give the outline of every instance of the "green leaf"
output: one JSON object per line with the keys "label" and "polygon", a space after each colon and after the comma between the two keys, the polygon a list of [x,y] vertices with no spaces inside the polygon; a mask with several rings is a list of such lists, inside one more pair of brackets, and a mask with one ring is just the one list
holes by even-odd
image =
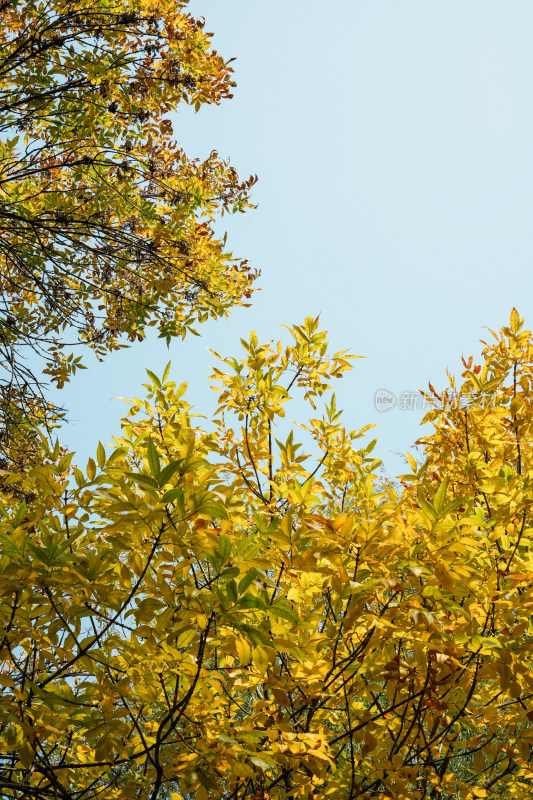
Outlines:
{"label": "green leaf", "polygon": [[228,516],[227,512],[224,506],[220,503],[216,503],[211,501],[206,502],[201,504],[197,511],[210,516],[213,518],[223,519],[227,520]]}
{"label": "green leaf", "polygon": [[184,493],[183,489],[179,488],[175,488],[166,492],[161,499],[165,503],[170,503],[178,500],[180,505],[183,505],[184,499]]}
{"label": "green leaf", "polygon": [[162,383],[163,385],[166,381],[168,377],[171,367],[171,361],[169,361],[166,366],[162,377]]}
{"label": "green leaf", "polygon": [[228,579],[237,577],[240,573],[239,567],[230,567],[223,570],[218,577],[220,579],[224,578]]}
{"label": "green leaf", "polygon": [[150,470],[153,476],[158,480],[161,472],[159,456],[158,452],[153,441],[149,436],[147,444],[147,458]]}
{"label": "green leaf", "polygon": [[105,466],[106,462],[106,458],[105,449],[100,441],[97,448],[97,462],[99,467],[102,468]]}
{"label": "green leaf", "polygon": [[238,585],[238,590],[239,594],[243,594],[255,579],[257,575],[257,569],[252,569],[242,578]]}
{"label": "green leaf", "polygon": [[0,534],[0,553],[5,556],[16,561],[21,554],[21,552],[17,546],[15,542],[11,537],[4,534]]}
{"label": "green leaf", "polygon": [[226,593],[228,597],[231,602],[236,603],[238,595],[236,582],[232,579],[227,583],[226,588]]}
{"label": "green leaf", "polygon": [[26,740],[20,745],[18,752],[18,757],[22,766],[27,770],[32,764],[35,756],[35,752],[30,742]]}
{"label": "green leaf", "polygon": [[169,464],[160,471],[159,476],[159,486],[162,487],[167,483],[168,483],[178,469],[179,469],[183,462],[183,458],[179,460]]}
{"label": "green leaf", "polygon": [[452,501],[451,501],[442,507],[441,512],[441,516],[444,516],[449,513],[457,509],[461,506],[466,502],[467,502],[467,498],[458,498]]}
{"label": "green leaf", "polygon": [[157,388],[161,388],[161,382],[159,378],[153,372],[146,368],[146,372],[155,386],[157,386]]}
{"label": "green leaf", "polygon": [[434,498],[433,505],[437,512],[440,512],[444,504],[445,499],[447,490],[448,482],[447,476],[441,483],[436,493]]}
{"label": "green leaf", "polygon": [[11,525],[16,526],[20,522],[26,513],[27,505],[25,500],[22,500],[16,512],[11,520]]}
{"label": "green leaf", "polygon": [[209,773],[205,771],[200,769],[196,769],[196,772],[201,783],[206,789],[219,793],[219,787],[217,783],[214,779]]}
{"label": "green leaf", "polygon": [[60,460],[58,464],[58,469],[59,473],[66,472],[69,467],[74,454],[75,453],[66,453]]}
{"label": "green leaf", "polygon": [[513,478],[513,470],[511,466],[507,464],[505,464],[500,468],[499,475],[501,477],[503,477],[506,483]]}
{"label": "green leaf", "polygon": [[134,473],[129,472],[124,473],[134,481],[142,486],[147,486],[157,488],[158,484],[155,479],[143,473]]}
{"label": "green leaf", "polygon": [[291,607],[283,603],[275,603],[269,607],[268,612],[272,615],[279,618],[285,619],[293,624],[297,624],[299,620],[297,612]]}
{"label": "green leaf", "polygon": [[419,497],[418,501],[422,509],[425,513],[432,521],[436,521],[438,517],[436,510],[432,504],[425,500]]}
{"label": "green leaf", "polygon": [[266,610],[266,606],[263,600],[257,596],[250,593],[247,593],[240,598],[239,602],[239,606],[245,608],[252,608],[262,610]]}
{"label": "green leaf", "polygon": [[234,745],[238,745],[238,744],[237,740],[223,733],[220,733],[218,737],[220,741],[221,741],[228,744]]}
{"label": "green leaf", "polygon": [[223,563],[228,559],[231,554],[232,548],[232,544],[230,539],[226,534],[222,534],[219,539],[218,552],[221,558]]}
{"label": "green leaf", "polygon": [[119,447],[114,450],[111,454],[107,460],[108,465],[118,458],[128,453],[128,449],[125,447]]}
{"label": "green leaf", "polygon": [[272,648],[272,643],[268,637],[260,630],[247,624],[241,623],[234,623],[235,627],[245,633],[248,639],[255,645],[259,644],[268,648]]}

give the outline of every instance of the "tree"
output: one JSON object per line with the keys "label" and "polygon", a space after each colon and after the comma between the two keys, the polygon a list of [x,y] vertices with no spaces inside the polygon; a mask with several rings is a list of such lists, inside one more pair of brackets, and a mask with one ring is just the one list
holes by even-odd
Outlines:
{"label": "tree", "polygon": [[[212,428],[199,427],[184,396],[186,388],[149,373],[148,399],[132,401],[114,452],[100,446],[83,473],[56,446],[41,465],[5,478],[20,489],[1,508],[0,609],[1,618],[0,785],[4,797],[47,799],[193,798],[197,800],[376,798],[391,800],[522,798],[531,794],[533,736],[531,503],[533,398],[531,383],[532,339],[514,310],[509,325],[485,346],[481,365],[467,361],[462,384],[432,397],[434,432],[422,441],[426,451],[422,466],[409,456],[411,471],[395,484],[379,479],[373,445],[343,426],[330,385],[350,367],[347,353],[329,354],[326,335],[312,318],[290,330],[291,344],[260,344],[253,333],[241,359],[223,359],[213,375],[220,393]],[[287,404],[298,388],[313,408],[305,429],[312,455],[307,456],[283,417]]]}
{"label": "tree", "polygon": [[98,357],[145,336],[150,325],[167,341],[192,329],[194,321],[224,315],[233,305],[247,303],[255,275],[246,263],[235,260],[212,230],[212,222],[219,213],[244,210],[249,206],[248,191],[256,178],[240,181],[235,170],[214,151],[204,162],[189,159],[174,141],[170,114],[183,102],[198,108],[231,97],[232,69],[210,46],[210,34],[203,31],[204,23],[186,13],[187,0],[128,0],[120,3],[106,0],[6,0],[0,4],[0,363],[6,374],[0,383],[3,449],[11,456],[20,408],[26,420],[46,418],[50,409],[41,392],[41,381],[32,364],[24,361],[28,354],[45,357],[45,372],[59,388],[81,365],[81,356],[75,356],[73,345],[81,343],[93,349]]}

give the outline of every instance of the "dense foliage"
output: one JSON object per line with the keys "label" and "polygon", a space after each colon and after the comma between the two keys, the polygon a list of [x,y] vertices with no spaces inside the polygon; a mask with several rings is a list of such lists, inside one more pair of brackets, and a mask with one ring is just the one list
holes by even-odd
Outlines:
{"label": "dense foliage", "polygon": [[[370,443],[344,428],[329,385],[350,366],[346,353],[331,355],[315,319],[291,330],[291,344],[261,345],[252,334],[242,359],[224,359],[213,374],[220,394],[212,428],[200,427],[185,399],[185,388],[150,374],[147,400],[133,400],[113,453],[100,446],[84,472],[70,466],[71,456],[51,451],[43,464],[25,473],[3,476],[18,491],[3,500],[0,542],[1,697],[0,704],[0,792],[4,797],[77,800],[142,798],[354,800],[361,797],[393,800],[523,798],[531,795],[533,730],[532,623],[533,341],[514,311],[509,325],[484,347],[482,364],[465,363],[464,380],[433,400],[433,433],[424,439],[425,459],[394,485],[380,479]],[[306,457],[283,413],[289,400],[299,390],[313,408],[304,435],[313,454]]]}
{"label": "dense foliage", "polygon": [[210,34],[203,31],[204,23],[186,12],[186,0],[20,0],[0,1],[0,364],[5,372],[0,380],[1,446],[13,458],[13,436],[19,428],[19,410],[28,418],[44,419],[49,406],[41,390],[41,380],[27,354],[45,357],[46,372],[59,388],[82,363],[72,346],[84,342],[99,356],[144,336],[148,326],[155,326],[164,340],[183,335],[198,320],[224,315],[231,306],[248,302],[254,275],[246,263],[236,261],[213,232],[212,223],[219,212],[243,210],[249,206],[248,191],[255,179],[240,181],[235,170],[214,151],[205,161],[191,160],[174,141],[170,113],[185,103],[196,108],[231,96],[232,69],[210,46]]}
{"label": "dense foliage", "polygon": [[[203,163],[189,159],[174,141],[170,115],[183,102],[198,107],[230,97],[232,69],[211,47],[203,22],[186,13],[187,0],[0,0],[0,364],[4,370],[0,391],[0,795],[15,800],[371,800],[519,800],[531,794],[533,773],[533,589],[533,341],[518,315],[484,347],[482,364],[466,361],[462,382],[439,394],[430,386],[432,434],[421,439],[422,460],[407,456],[411,473],[385,481],[363,430],[346,431],[330,387],[351,366],[349,354],[332,354],[315,318],[289,329],[291,342],[261,345],[252,333],[241,359],[221,358],[213,374],[219,401],[211,423],[198,421],[185,397],[186,387],[150,373],[146,400],[132,400],[114,451],[100,445],[84,471],[49,434],[60,413],[52,408],[24,355],[43,355],[46,373],[60,388],[82,364],[73,347],[85,343],[98,357],[145,336],[152,325],[166,341],[250,298],[254,275],[246,263],[236,261],[212,229],[217,214],[247,208],[249,187],[215,152]],[[294,394],[302,394],[311,416],[301,424],[307,455],[284,411]]]}

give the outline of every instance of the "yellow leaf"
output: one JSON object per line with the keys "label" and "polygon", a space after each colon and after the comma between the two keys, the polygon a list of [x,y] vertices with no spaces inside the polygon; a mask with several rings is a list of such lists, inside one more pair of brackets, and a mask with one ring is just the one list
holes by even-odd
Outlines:
{"label": "yellow leaf", "polygon": [[[250,644],[246,640],[242,638],[237,638],[235,641],[235,645],[237,653],[240,663],[242,666],[246,665],[250,663],[252,653]],[[255,658],[254,661],[255,664]]]}
{"label": "yellow leaf", "polygon": [[269,662],[268,657],[264,649],[259,645],[254,647],[252,651],[252,659],[254,664],[262,675],[266,674],[268,667]]}
{"label": "yellow leaf", "polygon": [[413,456],[409,453],[406,453],[406,458],[414,474],[415,473],[416,475],[417,470],[417,466],[416,461]]}
{"label": "yellow leaf", "polygon": [[99,442],[97,449],[97,459],[99,467],[102,468],[105,466],[106,461],[106,457],[105,450],[101,442]]}
{"label": "yellow leaf", "polygon": [[337,516],[333,523],[333,527],[336,531],[343,528],[348,519],[349,515],[345,513],[341,513],[341,514]]}
{"label": "yellow leaf", "polygon": [[286,539],[290,541],[292,534],[292,513],[287,513],[282,519],[280,524],[281,530],[285,535]]}
{"label": "yellow leaf", "polygon": [[348,536],[351,534],[353,527],[355,518],[353,514],[348,514],[344,523],[340,529],[340,534],[343,538]]}
{"label": "yellow leaf", "polygon": [[511,312],[510,319],[510,325],[512,333],[518,333],[521,327],[521,322],[517,309],[513,308]]}
{"label": "yellow leaf", "polygon": [[87,475],[91,481],[93,481],[96,475],[96,465],[93,459],[89,458],[86,471],[87,471]]}
{"label": "yellow leaf", "polygon": [[477,775],[481,774],[485,768],[485,758],[483,752],[479,749],[474,755],[474,768]]}

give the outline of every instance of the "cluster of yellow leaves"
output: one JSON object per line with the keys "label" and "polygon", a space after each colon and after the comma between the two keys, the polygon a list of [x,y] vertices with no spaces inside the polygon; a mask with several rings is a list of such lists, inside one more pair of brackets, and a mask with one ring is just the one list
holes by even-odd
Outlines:
{"label": "cluster of yellow leaves", "polygon": [[[150,374],[147,400],[133,400],[115,450],[109,454],[101,444],[84,472],[70,466],[70,455],[49,454],[48,461],[28,474],[6,478],[33,498],[20,504],[14,495],[3,506],[0,539],[0,684],[0,789],[5,797],[232,800],[279,798],[418,800],[432,799],[523,798],[531,794],[533,729],[531,501],[533,400],[530,386],[533,343],[514,311],[511,322],[483,352],[484,364],[468,368],[459,392],[469,398],[465,405],[435,397],[434,434],[425,439],[426,461],[395,485],[379,480],[373,446],[344,428],[329,385],[350,366],[346,353],[331,354],[316,319],[290,329],[291,344],[260,344],[252,333],[242,360],[224,359],[214,373],[219,393],[218,409],[210,429],[199,427],[184,396],[186,386]],[[302,390],[316,415],[304,425],[311,455],[305,455],[282,415],[296,389]]]}

